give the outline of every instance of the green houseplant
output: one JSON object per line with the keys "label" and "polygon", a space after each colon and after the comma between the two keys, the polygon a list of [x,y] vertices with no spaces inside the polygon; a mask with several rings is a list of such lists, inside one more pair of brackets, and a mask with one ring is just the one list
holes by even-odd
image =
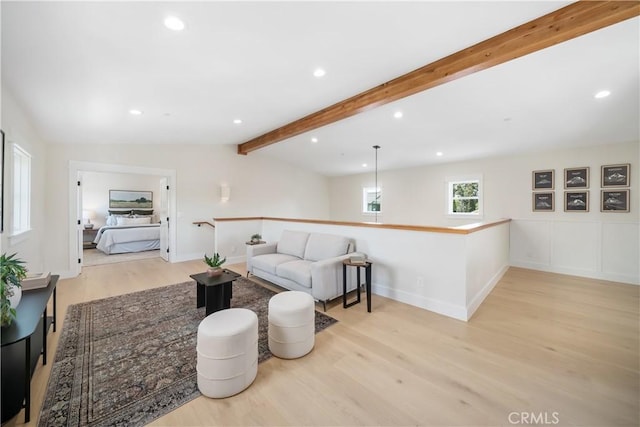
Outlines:
{"label": "green houseplant", "polygon": [[215,252],[211,258],[205,254],[204,259],[205,263],[210,267],[207,270],[207,274],[211,277],[213,277],[221,275],[223,271],[221,267],[226,261],[226,257],[222,258],[219,253]]}
{"label": "green houseplant", "polygon": [[[27,271],[22,260],[15,258],[15,253],[9,256],[5,254],[0,255],[0,276],[1,280],[0,287],[0,305],[1,309],[0,318],[0,324],[3,326],[9,326],[15,317],[16,313],[15,306],[12,306],[12,299],[19,291],[21,294],[21,280],[25,278]],[[17,306],[17,302],[14,304]]]}
{"label": "green houseplant", "polygon": [[255,234],[253,234],[250,239],[252,243],[259,243],[262,238],[261,234],[257,233]]}

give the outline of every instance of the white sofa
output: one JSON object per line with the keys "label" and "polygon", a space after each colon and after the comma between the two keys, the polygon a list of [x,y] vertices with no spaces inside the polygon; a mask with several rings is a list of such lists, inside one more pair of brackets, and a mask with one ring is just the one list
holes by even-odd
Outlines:
{"label": "white sofa", "polygon": [[[311,294],[315,300],[323,302],[326,310],[326,302],[343,294],[342,271],[342,261],[354,255],[355,246],[353,241],[347,237],[328,234],[284,230],[279,242],[266,244],[248,246],[247,253],[247,272],[290,290],[302,291]],[[356,288],[355,280],[348,279],[348,291]]]}

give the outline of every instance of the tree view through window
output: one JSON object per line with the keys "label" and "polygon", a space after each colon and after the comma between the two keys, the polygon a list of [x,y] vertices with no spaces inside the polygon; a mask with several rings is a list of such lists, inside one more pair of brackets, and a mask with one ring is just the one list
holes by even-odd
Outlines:
{"label": "tree view through window", "polygon": [[479,181],[469,181],[465,182],[451,182],[451,191],[450,198],[451,202],[450,207],[450,213],[455,214],[479,214]]}

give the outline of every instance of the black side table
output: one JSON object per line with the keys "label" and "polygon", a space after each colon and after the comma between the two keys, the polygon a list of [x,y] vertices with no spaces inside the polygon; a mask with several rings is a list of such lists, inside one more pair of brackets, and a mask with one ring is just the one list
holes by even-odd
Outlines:
{"label": "black side table", "polygon": [[232,282],[236,280],[241,275],[229,270],[224,269],[222,275],[211,277],[206,273],[200,273],[189,276],[196,281],[197,291],[197,296],[196,307],[199,308],[205,306],[205,310],[206,316],[217,311],[230,308],[230,302],[232,298]]}
{"label": "black side table", "polygon": [[[372,262],[366,260],[364,264],[360,263],[352,263],[348,258],[343,261],[343,308],[347,308],[353,305],[360,303],[361,299],[360,279],[361,281],[360,269],[365,268],[365,280],[367,303],[367,311],[371,313],[371,270]],[[357,299],[347,304],[347,266],[352,267],[356,267],[357,271]]]}

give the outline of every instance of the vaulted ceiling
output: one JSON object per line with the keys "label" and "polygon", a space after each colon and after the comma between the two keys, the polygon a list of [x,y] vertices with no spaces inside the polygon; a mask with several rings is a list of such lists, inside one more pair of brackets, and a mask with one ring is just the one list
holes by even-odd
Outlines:
{"label": "vaulted ceiling", "polygon": [[[295,120],[569,4],[565,2],[50,2],[2,2],[2,84],[23,108],[42,137],[49,143],[241,144]],[[639,141],[640,20],[636,17],[316,129],[291,137],[248,155],[274,157],[330,176],[364,172],[372,167],[373,145],[380,145],[380,170],[556,148]],[[169,14],[184,20],[185,29],[175,33],[162,24]],[[593,94],[606,88],[612,95],[596,100]],[[327,72],[321,79],[313,76],[317,67]],[[130,115],[131,109],[141,110],[142,115]]]}

